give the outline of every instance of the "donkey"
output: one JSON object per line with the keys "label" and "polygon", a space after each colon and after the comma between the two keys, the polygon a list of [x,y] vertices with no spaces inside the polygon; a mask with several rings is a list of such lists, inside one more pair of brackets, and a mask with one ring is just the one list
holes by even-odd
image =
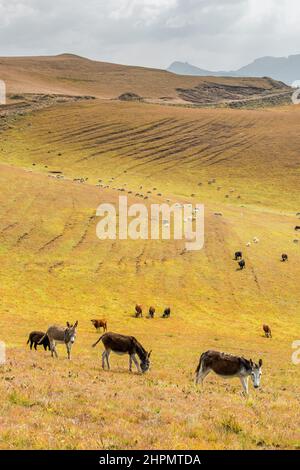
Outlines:
{"label": "donkey", "polygon": [[245,259],[244,261],[243,259],[238,262],[238,263],[240,270],[243,270],[246,266]]}
{"label": "donkey", "polygon": [[[49,341],[48,336],[46,336],[44,332],[36,331],[34,331],[29,334],[28,342],[27,340],[27,346],[30,342],[30,350],[31,348],[31,351],[33,346],[36,351],[38,345],[43,345],[45,352],[48,348],[50,351],[50,345]],[[39,341],[42,339],[42,342]]]}
{"label": "donkey", "polygon": [[[132,372],[132,363],[133,361],[138,371],[139,372],[144,373],[150,368],[150,362],[151,350],[148,354],[145,350],[135,337],[122,335],[110,332],[108,332],[101,336],[93,346],[94,348],[102,340],[105,349],[102,355],[102,368],[105,369],[105,359],[107,364],[108,369],[110,369],[109,356],[112,351],[120,355],[127,354],[129,355],[129,371]],[[140,365],[136,358],[136,353],[140,360]]]}
{"label": "donkey", "polygon": [[260,359],[258,364],[253,363],[252,359],[248,360],[242,357],[233,356],[228,354],[210,350],[202,354],[196,371],[196,385],[200,381],[202,385],[205,378],[211,371],[225,378],[232,378],[237,377],[240,379],[243,389],[245,395],[248,395],[248,381],[250,375],[255,388],[259,388],[262,372],[262,360]]}
{"label": "donkey", "polygon": [[[66,324],[67,328],[54,325],[54,326],[49,327],[45,335],[49,338],[51,352],[51,356],[54,357],[54,354],[57,358],[58,356],[56,349],[56,343],[61,344],[65,344],[67,349],[68,359],[71,360],[71,348],[75,341],[76,337],[76,331],[78,324],[77,320],[73,326],[68,321]],[[42,344],[44,337],[37,343]]]}

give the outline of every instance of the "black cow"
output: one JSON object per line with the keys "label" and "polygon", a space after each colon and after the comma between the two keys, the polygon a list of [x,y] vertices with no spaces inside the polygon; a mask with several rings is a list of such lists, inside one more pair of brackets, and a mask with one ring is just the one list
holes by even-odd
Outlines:
{"label": "black cow", "polygon": [[245,268],[246,264],[244,260],[240,260],[238,264],[239,264],[240,269],[243,270]]}
{"label": "black cow", "polygon": [[282,254],[281,258],[282,262],[288,261],[288,255],[286,254]]}
{"label": "black cow", "polygon": [[[33,344],[36,351],[38,345],[43,345],[45,352],[48,348],[50,351],[50,344],[48,336],[43,332],[38,331],[34,331],[30,333],[27,343],[28,345],[30,342],[30,349],[32,350]],[[40,341],[42,339],[44,340],[42,340],[40,344]]]}
{"label": "black cow", "polygon": [[237,251],[236,253],[235,251],[235,258],[236,262],[237,260],[241,260],[243,256],[242,257],[242,253],[241,251]]}

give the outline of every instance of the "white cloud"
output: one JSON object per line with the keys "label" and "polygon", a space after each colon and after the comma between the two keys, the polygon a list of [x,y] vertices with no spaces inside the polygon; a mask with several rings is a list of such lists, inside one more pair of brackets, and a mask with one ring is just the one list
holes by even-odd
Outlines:
{"label": "white cloud", "polygon": [[264,55],[285,55],[300,52],[299,34],[300,4],[298,0],[219,0],[84,0],[61,0],[57,2],[50,0],[0,0],[0,55],[43,54],[54,54],[64,52],[72,52],[101,60],[142,65],[164,67],[174,60],[186,60],[202,67],[214,69],[233,69],[245,64],[255,58]]}

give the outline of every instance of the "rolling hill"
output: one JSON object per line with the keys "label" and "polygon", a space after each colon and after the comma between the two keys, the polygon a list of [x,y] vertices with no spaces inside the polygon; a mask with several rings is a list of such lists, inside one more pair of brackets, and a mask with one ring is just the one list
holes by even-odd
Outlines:
{"label": "rolling hill", "polygon": [[[205,78],[177,76],[167,71],[119,65],[99,62],[68,54],[63,54],[58,56],[42,57],[0,58],[0,78],[6,82],[9,97],[26,93],[84,95],[90,95],[103,99],[114,99],[125,93],[134,93],[146,101],[153,102],[179,104],[210,104],[249,98],[267,98],[274,95],[283,94],[283,98],[289,100],[291,91],[288,87],[268,79],[226,78],[205,77]],[[207,100],[206,96],[208,87],[211,90]],[[204,92],[199,94],[199,90]]]}

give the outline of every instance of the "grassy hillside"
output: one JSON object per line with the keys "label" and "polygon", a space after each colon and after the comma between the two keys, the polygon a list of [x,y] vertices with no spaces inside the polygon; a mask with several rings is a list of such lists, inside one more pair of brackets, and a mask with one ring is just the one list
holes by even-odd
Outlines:
{"label": "grassy hillside", "polygon": [[[291,342],[299,338],[299,301],[300,253],[294,226],[299,222],[296,216],[300,209],[299,186],[299,109],[295,106],[265,110],[196,110],[137,103],[95,101],[68,103],[9,118],[0,135],[0,323],[1,339],[7,343],[8,364],[0,367],[0,448],[180,448],[299,448],[299,368],[291,363]],[[159,201],[205,202],[205,249],[194,253],[183,253],[183,242],[99,241],[96,237],[96,209],[100,202],[116,202],[119,195],[128,194],[131,202],[142,201],[135,193],[147,195],[146,204]],[[251,390],[249,399],[241,398],[239,380],[227,382],[210,375],[203,390],[194,387],[193,376],[200,353],[208,349],[223,350],[265,362],[261,390]],[[153,349],[152,368],[146,376],[127,373],[127,358],[111,356],[112,372],[102,372],[100,359],[102,348],[90,349],[97,336],[90,322],[92,317],[107,318],[110,330],[136,336],[148,350]],[[62,323],[79,319],[79,328],[72,361],[68,363],[63,347],[59,347],[59,360],[52,360],[48,353],[29,351],[26,346],[28,333],[34,329],[45,329],[53,322]],[[172,308],[171,319],[134,319],[133,312],[135,302],[155,306],[160,315],[166,305]],[[247,265],[245,272],[238,271],[232,256],[237,249],[243,250]],[[273,340],[262,337],[262,323],[272,326]],[[63,171],[64,179],[48,177],[51,171]],[[289,263],[280,263],[282,252],[289,253]],[[89,178],[82,185],[72,180],[78,178]],[[245,246],[256,236],[261,242]]]}

